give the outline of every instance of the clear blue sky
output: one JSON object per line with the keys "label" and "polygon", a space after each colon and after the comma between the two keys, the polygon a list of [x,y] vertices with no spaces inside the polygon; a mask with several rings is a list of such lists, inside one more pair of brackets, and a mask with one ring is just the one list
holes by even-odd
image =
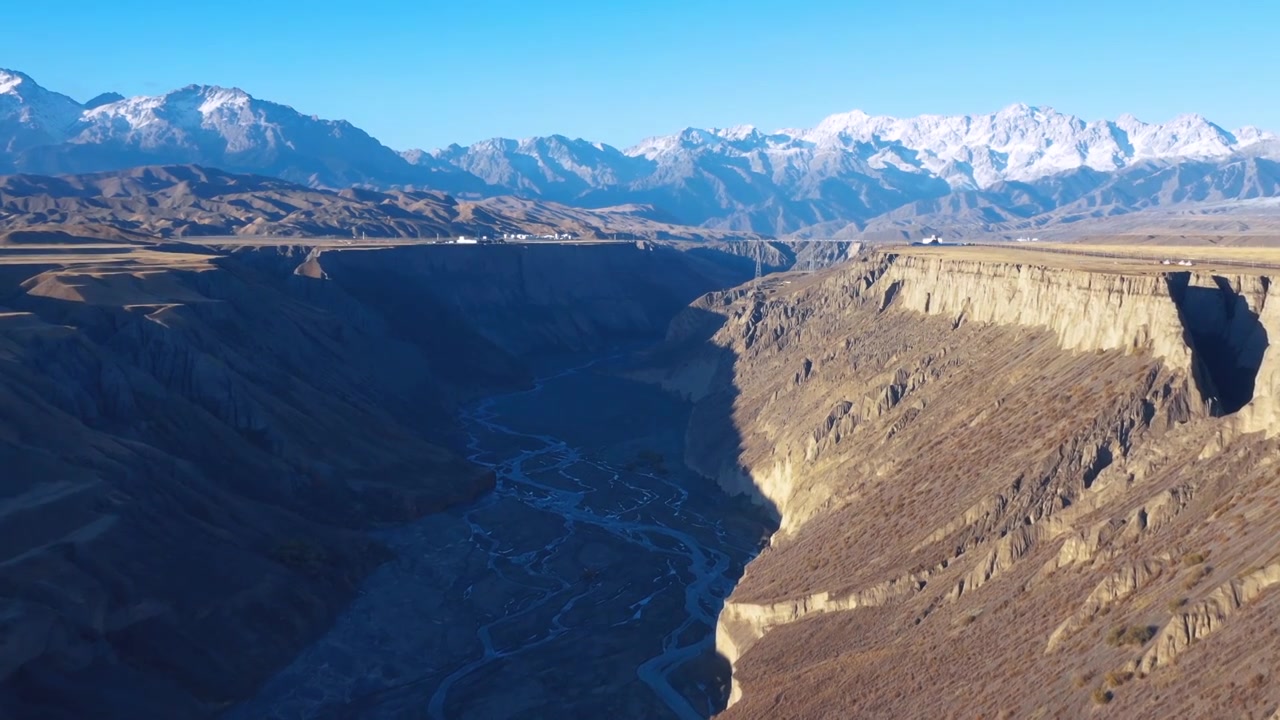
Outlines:
{"label": "clear blue sky", "polygon": [[1229,129],[1249,123],[1280,132],[1280,102],[1276,82],[1280,2],[1224,0],[1100,1],[976,0],[968,2],[817,0],[808,2],[669,0],[570,2],[566,0],[371,0],[327,3],[232,0],[205,2],[74,0],[70,3],[6,2],[0,66],[25,71],[45,86],[83,100],[103,91],[152,95],[194,82],[234,86],[309,114],[350,120],[395,149],[463,144],[494,136],[522,137],[556,132],[621,145],[684,128],[752,124],[768,129],[810,126],[826,115],[858,108],[874,114],[989,112],[1017,101],[1049,106],[1093,120],[1131,112],[1146,121],[1164,121],[1181,112],[1199,112]]}

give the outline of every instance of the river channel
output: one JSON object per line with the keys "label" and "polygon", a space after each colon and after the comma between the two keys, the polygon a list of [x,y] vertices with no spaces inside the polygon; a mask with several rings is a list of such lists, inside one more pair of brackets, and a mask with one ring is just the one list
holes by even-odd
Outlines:
{"label": "river channel", "polygon": [[656,388],[617,377],[609,361],[598,361],[551,373],[529,390],[485,399],[465,409],[462,419],[470,458],[497,471],[497,488],[475,503],[376,534],[396,555],[369,578],[333,628],[265,686],[259,696],[223,715],[228,720],[339,718],[704,718],[723,707],[729,671],[713,654],[714,623],[724,600],[768,533],[768,517],[742,499],[730,499],[681,463],[688,406]]}

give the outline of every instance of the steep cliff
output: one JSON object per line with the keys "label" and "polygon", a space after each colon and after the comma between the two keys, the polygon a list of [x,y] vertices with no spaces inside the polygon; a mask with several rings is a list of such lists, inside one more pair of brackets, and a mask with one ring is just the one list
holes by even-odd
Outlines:
{"label": "steep cliff", "polygon": [[342,285],[359,288],[362,295],[378,294],[381,302],[417,302],[424,297],[499,347],[517,356],[535,352],[593,350],[614,342],[660,336],[671,317],[702,292],[731,286],[749,277],[753,265],[743,258],[701,247],[701,252],[685,252],[668,245],[641,242],[634,244],[536,245],[510,244],[467,246],[396,247],[366,251],[323,251],[316,259],[320,272]]}
{"label": "steep cliff", "polygon": [[1039,257],[1030,262],[978,249],[871,255],[814,277],[779,279],[760,290],[712,294],[674,321],[650,374],[698,402],[688,434],[690,462],[731,492],[746,493],[776,510],[782,527],[729,598],[718,625],[717,647],[735,665],[731,717],[908,716],[1073,716],[1098,706],[1125,717],[1271,712],[1280,700],[1272,675],[1280,669],[1280,645],[1251,643],[1249,637],[1280,635],[1270,566],[1280,556],[1275,367],[1276,300],[1270,279],[1253,274],[1163,273],[1149,265],[1106,266]]}
{"label": "steep cliff", "polygon": [[0,469],[0,717],[208,717],[247,694],[329,624],[365,575],[388,555],[365,535],[367,528],[420,516],[474,498],[492,485],[493,477],[447,449],[454,405],[480,392],[528,383],[530,357],[644,339],[699,293],[746,279],[751,267],[735,257],[720,263],[667,248],[616,245],[607,247],[470,248],[425,246],[380,250],[323,250],[312,247],[102,249],[6,255],[0,259]]}

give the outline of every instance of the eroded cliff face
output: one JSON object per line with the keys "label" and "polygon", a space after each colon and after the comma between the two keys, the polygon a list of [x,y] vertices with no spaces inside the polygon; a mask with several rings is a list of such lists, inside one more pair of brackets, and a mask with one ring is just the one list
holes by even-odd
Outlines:
{"label": "eroded cliff face", "polygon": [[688,435],[690,462],[731,492],[747,493],[778,512],[782,526],[769,548],[752,563],[722,612],[716,646],[735,665],[731,717],[944,715],[1071,716],[1099,708],[1126,718],[1273,711],[1279,699],[1280,644],[1251,642],[1250,637],[1279,637],[1271,565],[1280,556],[1275,367],[1276,297],[1267,277],[1087,269],[910,253],[873,255],[818,276],[769,282],[763,292],[713,293],[676,320],[655,358],[657,380],[698,402]]}
{"label": "eroded cliff face", "polygon": [[367,573],[388,556],[364,534],[369,527],[407,520],[472,499],[492,486],[493,478],[446,447],[455,403],[469,396],[530,381],[529,357],[643,338],[687,302],[707,290],[744,279],[741,261],[724,266],[669,249],[614,245],[600,248],[407,248],[348,251],[305,247],[217,250],[182,247],[34,258],[6,257],[0,267],[0,518],[0,715],[7,717],[208,717],[247,695],[328,625]]}
{"label": "eroded cliff face", "polygon": [[1261,432],[1272,438],[1280,433],[1280,285],[1277,279],[1256,279],[1255,302],[1250,305],[1250,310],[1257,313],[1258,327],[1253,336],[1254,347],[1261,345],[1260,363],[1254,379],[1252,397],[1240,412],[1238,430],[1247,433]]}
{"label": "eroded cliff face", "polygon": [[671,318],[693,299],[707,291],[731,286],[749,278],[754,266],[748,260],[726,253],[691,253],[666,245],[641,242],[635,244],[531,245],[508,244],[473,246],[396,247],[369,251],[329,251],[318,254],[317,266],[326,276],[343,285],[360,288],[361,294],[385,293],[385,302],[417,302],[429,297],[435,305],[502,349],[516,356],[532,353],[594,350],[615,342],[660,336]]}

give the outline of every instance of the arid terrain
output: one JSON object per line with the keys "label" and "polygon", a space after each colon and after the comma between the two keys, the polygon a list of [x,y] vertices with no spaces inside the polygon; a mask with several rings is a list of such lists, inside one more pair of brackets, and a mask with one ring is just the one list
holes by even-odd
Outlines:
{"label": "arid terrain", "polygon": [[[676,321],[645,375],[697,401],[687,437],[691,465],[778,511],[782,527],[736,588],[719,620],[717,646],[733,664],[734,692],[726,718],[909,717],[1272,717],[1280,703],[1280,512],[1280,371],[1273,343],[1280,332],[1280,305],[1269,271],[1206,263],[1171,269],[1137,253],[1130,261],[1011,249],[973,247],[888,249],[816,275],[771,277],[760,289],[711,294]],[[729,413],[733,423],[697,422]]]}
{"label": "arid terrain", "polygon": [[8,3],[0,71],[0,720],[1280,720],[1280,111],[1274,74],[1280,3],[932,3],[630,3],[271,3]]}
{"label": "arid terrain", "polygon": [[17,718],[208,717],[245,698],[329,627],[372,570],[394,556],[369,530],[411,521],[484,495],[495,485],[494,471],[465,458],[456,409],[479,395],[527,387],[535,374],[530,361],[539,354],[594,351],[661,335],[668,320],[699,294],[749,279],[753,264],[741,256],[686,252],[654,244],[344,247],[151,245],[140,247],[101,244],[0,248],[0,466],[4,468],[0,514],[0,598],[5,619],[0,639],[0,716]]}
{"label": "arid terrain", "polygon": [[[286,244],[256,237],[132,242],[78,239],[0,247],[0,458],[16,479],[0,504],[5,663],[0,669],[0,715],[19,717],[330,717],[534,716],[557,709],[616,714],[747,717],[1271,717],[1280,705],[1280,634],[1274,586],[1280,579],[1280,378],[1274,250],[1080,245],[873,248],[833,268],[752,277],[755,252],[772,268],[832,262],[856,248],[835,244],[609,243],[469,246],[398,242]],[[520,394],[562,354],[597,360],[665,333],[665,340],[550,395]],[[688,406],[620,384],[619,374],[664,388]],[[757,557],[754,543],[775,524],[779,529]],[[1193,266],[1162,265],[1172,252]],[[549,404],[565,419],[539,418]]]}
{"label": "arid terrain", "polygon": [[0,177],[0,244],[88,238],[149,242],[157,238],[244,235],[253,236],[432,239],[462,235],[499,237],[505,234],[570,235],[580,238],[677,239],[705,241],[758,236],[753,233],[731,233],[673,224],[652,207],[632,204],[598,209],[584,209],[506,196],[462,201],[441,192],[392,190],[385,192],[352,188],[334,191],[312,188],[269,177],[231,173],[193,165],[137,167],[121,171],[61,176],[15,175]]}

